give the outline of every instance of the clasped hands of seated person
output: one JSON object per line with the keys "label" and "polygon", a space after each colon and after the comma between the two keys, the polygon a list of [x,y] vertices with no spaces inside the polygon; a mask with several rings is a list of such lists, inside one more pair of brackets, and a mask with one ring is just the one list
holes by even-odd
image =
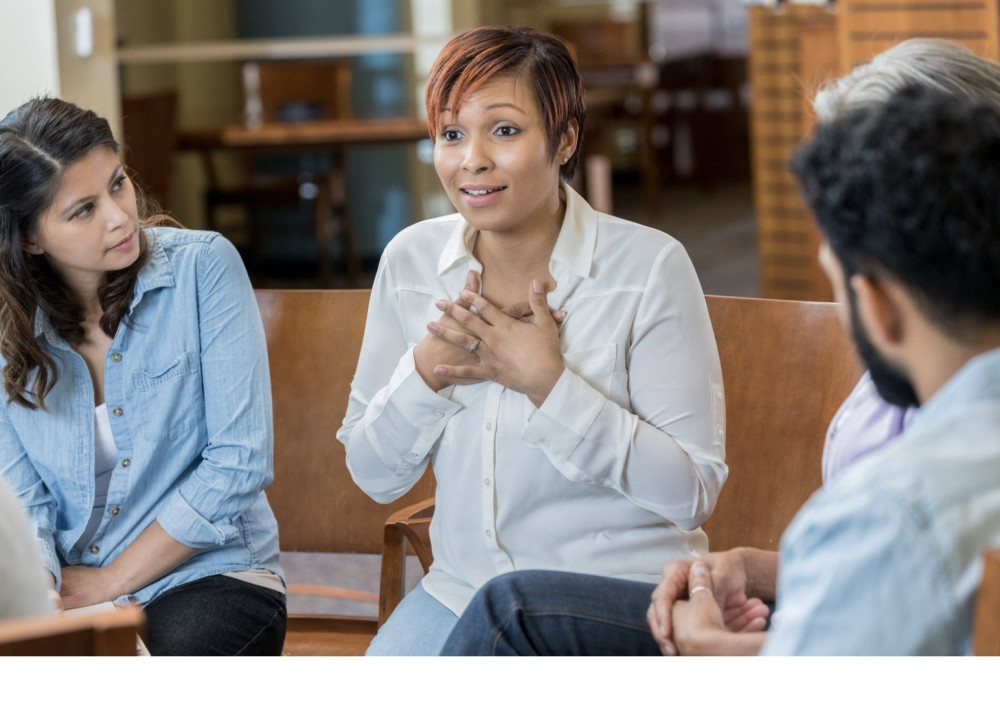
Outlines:
{"label": "clasped hands of seated person", "polygon": [[654,590],[647,613],[647,621],[654,638],[664,655],[723,655],[756,654],[762,645],[769,609],[760,598],[749,596],[747,592],[755,590],[741,548],[717,553],[712,553],[698,560],[672,562],[665,567],[660,581]]}
{"label": "clasped hands of seated person", "polygon": [[427,324],[428,334],[413,351],[418,371],[430,387],[436,391],[453,384],[471,384],[484,381],[491,381],[526,395],[535,406],[541,405],[559,378],[564,368],[559,338],[559,326],[566,317],[562,310],[550,310],[547,304],[545,286],[537,280],[532,282],[527,302],[500,309],[478,293],[478,276],[470,271],[465,287],[455,301],[441,300],[436,305],[443,313],[441,318]]}

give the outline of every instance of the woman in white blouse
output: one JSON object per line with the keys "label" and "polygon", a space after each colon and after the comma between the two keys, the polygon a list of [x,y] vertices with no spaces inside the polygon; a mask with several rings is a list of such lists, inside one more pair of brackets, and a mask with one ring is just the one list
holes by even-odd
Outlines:
{"label": "woman in white blouse", "polygon": [[347,413],[338,437],[347,447],[348,465],[356,483],[376,501],[389,502],[407,493],[432,461],[437,483],[436,510],[430,531],[435,561],[428,575],[403,601],[372,643],[369,654],[436,654],[475,590],[497,573],[534,568],[576,571],[655,583],[666,560],[696,557],[709,549],[700,525],[710,515],[726,476],[723,391],[717,350],[700,284],[683,246],[662,232],[596,212],[567,183],[577,164],[586,113],[580,73],[564,41],[533,29],[487,27],[457,36],[442,50],[429,76],[425,95],[438,176],[458,213],[410,226],[386,246],[373,287],[364,340]]}

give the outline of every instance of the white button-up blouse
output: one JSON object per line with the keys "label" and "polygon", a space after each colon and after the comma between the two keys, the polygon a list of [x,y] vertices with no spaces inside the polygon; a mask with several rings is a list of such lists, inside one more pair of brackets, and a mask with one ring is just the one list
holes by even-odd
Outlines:
{"label": "white button-up blouse", "polygon": [[547,296],[550,307],[568,312],[560,332],[565,369],[542,406],[536,409],[524,395],[489,382],[431,391],[415,370],[412,349],[426,334],[426,322],[440,318],[435,301],[456,298],[470,269],[483,270],[471,253],[476,232],[457,214],[417,223],[398,234],[385,249],[374,284],[362,348],[344,423],[337,435],[346,446],[348,466],[356,483],[375,500],[386,503],[406,494],[432,461],[437,482],[436,509],[430,530],[435,562],[423,582],[426,591],[459,614],[477,588],[493,576],[517,569],[555,569],[655,582],[665,562],[705,554],[708,540],[699,527],[712,511],[728,470],[724,462],[725,416],[720,363],[703,293],[689,258],[678,241],[659,231],[594,211],[573,189],[563,186],[567,212],[548,266],[558,286]]}

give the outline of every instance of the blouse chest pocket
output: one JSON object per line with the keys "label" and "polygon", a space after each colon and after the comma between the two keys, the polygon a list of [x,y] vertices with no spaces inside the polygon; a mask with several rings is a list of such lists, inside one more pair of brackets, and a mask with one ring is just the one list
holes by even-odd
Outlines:
{"label": "blouse chest pocket", "polygon": [[563,357],[565,366],[584,379],[592,386],[610,399],[620,403],[624,398],[627,402],[627,397],[621,396],[623,391],[627,391],[626,375],[623,369],[621,372],[616,371],[618,356],[618,347],[615,343],[566,352]]}
{"label": "blouse chest pocket", "polygon": [[140,425],[150,436],[172,438],[185,435],[201,422],[204,414],[198,358],[195,353],[189,352],[169,360],[133,371],[132,378],[135,395],[134,410]]}

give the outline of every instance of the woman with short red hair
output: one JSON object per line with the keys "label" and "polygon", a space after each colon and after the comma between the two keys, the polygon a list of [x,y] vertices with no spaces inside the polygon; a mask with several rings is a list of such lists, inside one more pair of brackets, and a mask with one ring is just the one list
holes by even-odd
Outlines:
{"label": "woman with short red hair", "polygon": [[347,413],[338,437],[347,447],[348,465],[357,484],[377,501],[389,502],[405,494],[432,462],[437,483],[436,510],[430,531],[435,560],[428,575],[402,602],[374,640],[368,654],[436,654],[476,589],[496,574],[528,567],[594,573],[654,583],[665,561],[707,553],[707,539],[699,527],[711,512],[726,474],[722,379],[716,346],[699,280],[681,244],[664,233],[594,211],[567,183],[577,165],[586,113],[581,75],[569,49],[560,38],[529,28],[486,27],[457,36],[441,52],[427,81],[426,100],[436,171],[457,213],[408,227],[387,245],[374,283],[365,336]]}

